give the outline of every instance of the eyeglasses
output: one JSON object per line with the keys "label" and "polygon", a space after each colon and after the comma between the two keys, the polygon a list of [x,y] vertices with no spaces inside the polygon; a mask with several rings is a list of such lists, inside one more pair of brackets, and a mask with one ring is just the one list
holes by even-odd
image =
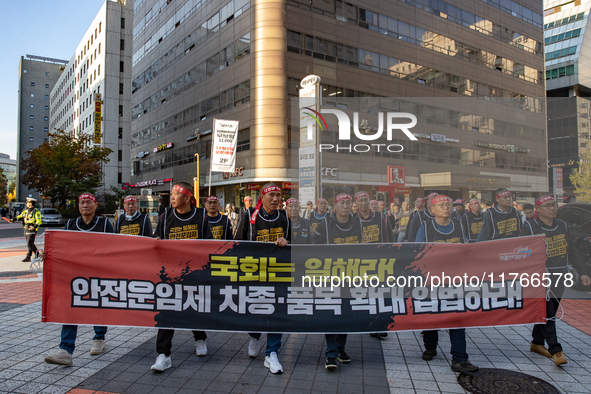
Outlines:
{"label": "eyeglasses", "polygon": [[549,204],[545,204],[538,206],[545,209],[547,209],[558,208],[558,204],[556,203],[547,203]]}
{"label": "eyeglasses", "polygon": [[434,205],[432,205],[441,209],[446,208],[452,208],[452,204],[450,203],[439,203]]}

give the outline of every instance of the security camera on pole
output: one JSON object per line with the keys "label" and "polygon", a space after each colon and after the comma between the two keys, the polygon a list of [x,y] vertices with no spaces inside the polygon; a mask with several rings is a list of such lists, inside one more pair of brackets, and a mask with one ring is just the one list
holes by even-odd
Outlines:
{"label": "security camera on pole", "polygon": [[299,201],[316,201],[322,197],[321,171],[322,169],[321,153],[319,147],[321,139],[319,135],[318,124],[318,115],[320,110],[321,94],[320,77],[315,75],[310,75],[301,80],[301,88],[299,92],[300,124],[299,172]]}

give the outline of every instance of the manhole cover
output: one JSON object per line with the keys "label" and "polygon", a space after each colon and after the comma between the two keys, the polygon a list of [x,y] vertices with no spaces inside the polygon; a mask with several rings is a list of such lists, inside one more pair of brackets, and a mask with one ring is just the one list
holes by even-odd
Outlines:
{"label": "manhole cover", "polygon": [[478,372],[471,374],[461,373],[457,379],[459,384],[466,390],[475,394],[497,394],[514,393],[527,394],[531,393],[540,394],[560,393],[554,386],[536,377],[521,373],[503,369],[481,368]]}

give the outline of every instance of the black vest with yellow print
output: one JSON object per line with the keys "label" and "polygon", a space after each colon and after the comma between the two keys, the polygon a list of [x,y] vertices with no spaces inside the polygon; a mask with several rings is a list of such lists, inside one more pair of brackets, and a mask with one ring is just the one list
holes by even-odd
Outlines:
{"label": "black vest with yellow print", "polygon": [[467,230],[468,241],[475,241],[479,234],[482,227],[483,221],[483,216],[481,212],[478,216],[471,212],[466,212],[465,219]]}
{"label": "black vest with yellow print", "polygon": [[518,213],[514,208],[510,208],[506,213],[495,206],[487,210],[483,215],[483,216],[487,214],[491,215],[493,230],[492,239],[502,239],[515,237],[519,236],[521,229],[521,219]]}
{"label": "black vest with yellow print", "polygon": [[566,223],[559,219],[554,219],[553,226],[549,226],[538,219],[533,220],[529,220],[524,223],[525,228],[533,235],[544,235],[546,238],[546,266],[549,268],[565,268],[568,264],[568,256],[569,242],[568,231]]}
{"label": "black vest with yellow print", "polygon": [[325,218],[324,222],[319,225],[315,234],[318,243],[337,244],[353,244],[362,242],[363,236],[361,225],[358,219],[355,218],[351,215],[349,219],[346,223],[340,223],[332,216]]}
{"label": "black vest with yellow print", "polygon": [[315,232],[320,222],[322,222],[328,215],[329,214],[325,212],[325,214],[321,216],[318,215],[316,211],[315,211],[310,214],[308,221],[312,230],[312,232]]}
{"label": "black vest with yellow print", "polygon": [[228,216],[219,214],[217,217],[212,217],[206,216],[206,220],[209,232],[204,237],[208,239],[225,240],[233,240],[232,231],[232,227]]}
{"label": "black vest with yellow print", "polygon": [[184,214],[180,214],[173,208],[167,208],[165,211],[163,220],[164,226],[162,234],[164,239],[203,239],[204,215],[204,209],[191,206],[191,211]]}
{"label": "black vest with yellow print", "polygon": [[458,220],[451,220],[451,224],[453,225],[453,230],[449,233],[443,233],[438,230],[435,225],[435,220],[429,220],[425,222],[425,228],[426,242],[454,243],[464,243],[464,236],[461,224]]}
{"label": "black vest with yellow print", "polygon": [[137,211],[132,217],[129,221],[125,215],[126,214],[121,215],[118,219],[116,223],[115,230],[116,233],[132,235],[152,236],[151,231],[151,225],[149,225],[149,217],[145,214],[144,214]]}
{"label": "black vest with yellow print", "polygon": [[266,214],[262,207],[261,207],[254,224],[250,224],[248,238],[249,241],[270,242],[275,242],[280,238],[285,238],[289,243],[291,239],[290,228],[290,221],[285,210],[278,210],[271,214]]}
{"label": "black vest with yellow print", "polygon": [[354,215],[359,221],[361,225],[362,231],[362,243],[383,243],[383,230],[383,218],[381,213],[377,212],[371,212],[371,216],[367,219],[363,219],[359,213]]}
{"label": "black vest with yellow print", "polygon": [[296,221],[291,220],[291,238],[292,244],[308,244],[313,242],[313,233],[311,230],[309,221],[301,217]]}

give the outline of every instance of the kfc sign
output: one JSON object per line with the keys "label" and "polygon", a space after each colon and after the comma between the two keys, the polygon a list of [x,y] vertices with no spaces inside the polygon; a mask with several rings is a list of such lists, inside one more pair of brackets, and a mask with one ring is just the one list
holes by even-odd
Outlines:
{"label": "kfc sign", "polygon": [[399,187],[404,187],[405,185],[405,167],[389,166],[387,166],[388,172],[388,183],[389,185],[393,185]]}
{"label": "kfc sign", "polygon": [[227,179],[231,177],[243,176],[243,170],[246,168],[244,167],[236,167],[236,169],[232,172],[223,172],[222,177],[223,175],[223,179]]}

